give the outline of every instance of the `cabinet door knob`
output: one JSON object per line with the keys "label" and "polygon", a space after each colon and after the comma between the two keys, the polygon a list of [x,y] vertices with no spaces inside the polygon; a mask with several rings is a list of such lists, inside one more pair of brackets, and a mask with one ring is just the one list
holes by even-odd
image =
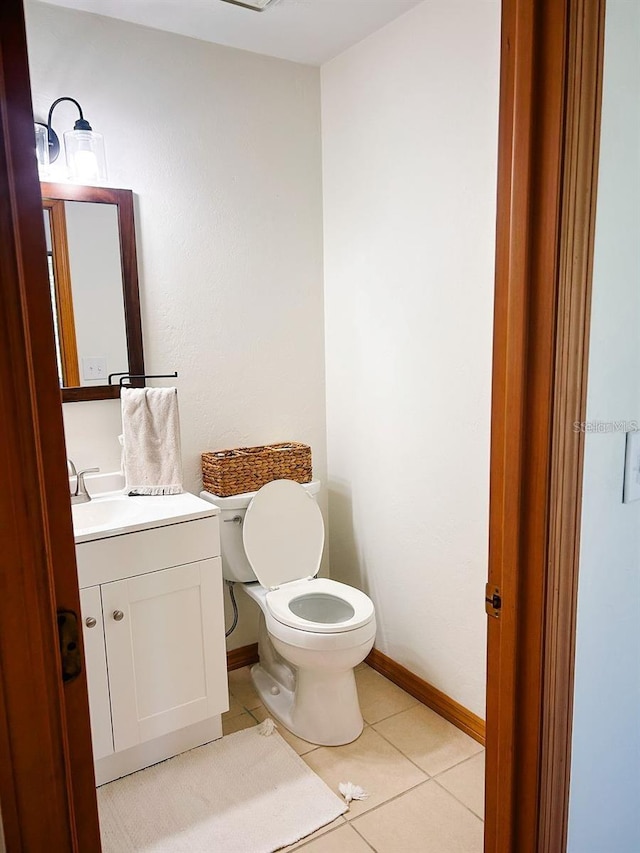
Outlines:
{"label": "cabinet door knob", "polygon": [[92,628],[96,626],[97,622],[96,618],[92,617],[87,617],[85,620],[85,624],[87,628]]}
{"label": "cabinet door knob", "polygon": [[124,619],[124,615],[123,611],[119,610],[115,610],[113,613],[113,619],[116,621],[121,621]]}

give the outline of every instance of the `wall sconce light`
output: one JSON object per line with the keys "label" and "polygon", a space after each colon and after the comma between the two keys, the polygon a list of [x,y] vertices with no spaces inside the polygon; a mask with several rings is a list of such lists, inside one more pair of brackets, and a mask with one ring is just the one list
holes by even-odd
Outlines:
{"label": "wall sconce light", "polygon": [[47,124],[35,122],[36,142],[36,150],[41,175],[47,171],[49,164],[55,162],[60,152],[60,141],[52,126],[52,117],[55,106],[64,101],[71,101],[79,110],[79,118],[75,122],[73,130],[64,132],[64,143],[66,159],[70,179],[75,182],[91,184],[104,184],[107,178],[103,136],[95,132],[84,116],[81,106],[74,98],[64,96],[54,101],[49,110]]}

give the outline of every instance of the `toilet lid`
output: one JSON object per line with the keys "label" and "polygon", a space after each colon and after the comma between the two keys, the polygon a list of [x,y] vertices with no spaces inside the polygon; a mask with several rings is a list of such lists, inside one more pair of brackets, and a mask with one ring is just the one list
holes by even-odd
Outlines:
{"label": "toilet lid", "polygon": [[298,483],[288,480],[277,480],[267,484],[258,491],[249,505],[243,523],[243,541],[248,560],[260,584],[268,590],[289,582],[315,576],[319,570],[324,541],[324,527],[321,512],[313,497]]}

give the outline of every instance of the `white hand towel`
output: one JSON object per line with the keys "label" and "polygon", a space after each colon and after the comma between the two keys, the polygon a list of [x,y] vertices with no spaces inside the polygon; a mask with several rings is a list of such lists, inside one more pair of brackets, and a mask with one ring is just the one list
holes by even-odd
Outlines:
{"label": "white hand towel", "polygon": [[122,388],[121,398],[124,444],[123,463],[127,493],[134,495],[161,495],[182,493],[182,466],[177,392],[176,388],[146,388],[134,389]]}

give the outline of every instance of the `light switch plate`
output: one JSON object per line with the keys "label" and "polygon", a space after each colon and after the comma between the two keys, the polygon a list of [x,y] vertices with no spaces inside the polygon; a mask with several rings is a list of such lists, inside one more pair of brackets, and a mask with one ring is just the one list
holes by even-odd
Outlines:
{"label": "light switch plate", "polygon": [[623,502],[626,503],[632,502],[640,499],[640,430],[626,432],[626,441],[625,464],[624,479]]}

